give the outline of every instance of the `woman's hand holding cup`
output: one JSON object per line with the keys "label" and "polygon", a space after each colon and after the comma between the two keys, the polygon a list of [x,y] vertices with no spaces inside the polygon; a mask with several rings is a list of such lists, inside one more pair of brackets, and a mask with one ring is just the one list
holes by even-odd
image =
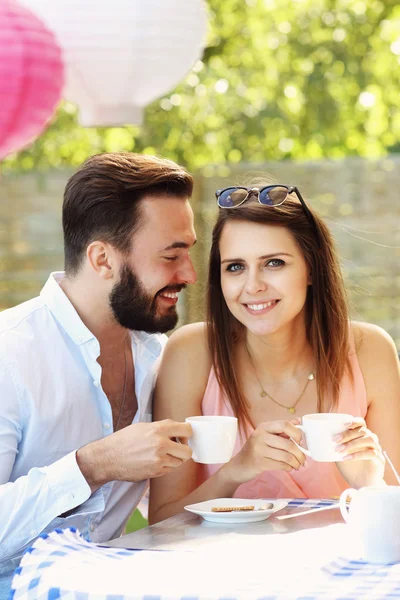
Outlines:
{"label": "woman's hand holding cup", "polygon": [[351,419],[343,433],[337,435],[333,439],[337,445],[336,449],[343,454],[343,458],[342,462],[338,462],[337,465],[342,475],[353,487],[357,488],[370,485],[380,484],[383,480],[385,465],[385,458],[377,436],[368,429],[364,419],[356,417]]}
{"label": "woman's hand holding cup", "polygon": [[368,429],[364,419],[347,414],[329,413],[316,413],[303,416],[301,425],[295,426],[304,433],[307,448],[300,447],[306,455],[319,462],[335,462],[341,474],[351,486],[358,488],[363,486],[380,484],[383,480],[385,459],[377,436]]}
{"label": "woman's hand holding cup", "polygon": [[370,431],[367,427],[364,419],[358,417],[352,419],[350,423],[346,423],[346,430],[342,433],[334,436],[333,441],[337,442],[336,450],[343,453],[343,459],[349,460],[353,458],[359,460],[372,460],[377,459],[383,466],[385,461],[379,441],[378,436]]}
{"label": "woman's hand holding cup", "polygon": [[223,469],[229,474],[229,478],[240,484],[251,480],[265,471],[274,470],[282,470],[286,471],[299,470],[305,463],[306,459],[305,455],[296,443],[301,441],[301,432],[291,421],[273,421],[262,423],[254,430],[241,450]]}

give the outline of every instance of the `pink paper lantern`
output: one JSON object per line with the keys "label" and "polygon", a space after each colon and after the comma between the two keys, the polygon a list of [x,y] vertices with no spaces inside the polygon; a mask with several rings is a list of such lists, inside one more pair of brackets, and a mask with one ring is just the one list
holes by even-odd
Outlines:
{"label": "pink paper lantern", "polygon": [[12,0],[0,0],[0,160],[10,153],[20,149],[30,143],[45,127],[52,115],[61,96],[63,84],[63,63],[60,49],[52,32],[31,11]]}

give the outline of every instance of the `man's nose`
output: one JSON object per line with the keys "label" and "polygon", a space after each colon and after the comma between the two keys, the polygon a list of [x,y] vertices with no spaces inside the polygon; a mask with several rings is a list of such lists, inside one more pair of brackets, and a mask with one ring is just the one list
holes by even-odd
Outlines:
{"label": "man's nose", "polygon": [[196,282],[197,278],[197,277],[193,263],[190,257],[187,257],[187,260],[186,260],[184,265],[180,271],[179,273],[179,277],[182,281],[183,283],[192,284]]}

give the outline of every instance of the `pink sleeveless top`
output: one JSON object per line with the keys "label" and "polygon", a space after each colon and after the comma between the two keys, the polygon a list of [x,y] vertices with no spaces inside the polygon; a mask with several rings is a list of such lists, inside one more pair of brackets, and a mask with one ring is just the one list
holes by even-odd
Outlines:
{"label": "pink sleeveless top", "polygon": [[[322,498],[338,497],[349,485],[340,474],[335,463],[323,463],[314,461],[307,456],[307,466],[290,473],[283,471],[266,471],[256,478],[239,486],[233,496],[240,498]],[[341,384],[338,402],[335,412],[345,413],[364,418],[367,412],[367,397],[365,384],[354,347],[354,343],[351,339],[352,348],[349,355],[354,381],[353,385],[348,375],[344,376]],[[206,390],[202,403],[202,415],[226,415],[233,416],[231,405],[219,386],[213,369],[211,369]],[[220,465],[201,465],[199,485],[220,468]],[[248,436],[240,432],[237,438],[233,455],[237,454],[243,446]],[[249,425],[248,432],[254,431]]]}

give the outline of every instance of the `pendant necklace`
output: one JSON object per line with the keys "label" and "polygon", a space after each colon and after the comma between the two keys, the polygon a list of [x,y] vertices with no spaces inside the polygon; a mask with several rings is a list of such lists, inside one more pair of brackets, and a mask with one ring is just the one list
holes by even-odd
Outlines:
{"label": "pendant necklace", "polygon": [[261,383],[259,378],[249,350],[246,342],[245,345],[249,360],[252,367],[256,378],[260,388],[260,397],[266,397],[279,406],[287,410],[290,414],[294,414],[296,411],[296,406],[300,401],[304,395],[307,388],[309,382],[315,379],[315,375],[311,372],[308,376],[305,384],[303,389],[301,393],[294,403],[289,407],[279,402],[272,397],[265,389]]}

